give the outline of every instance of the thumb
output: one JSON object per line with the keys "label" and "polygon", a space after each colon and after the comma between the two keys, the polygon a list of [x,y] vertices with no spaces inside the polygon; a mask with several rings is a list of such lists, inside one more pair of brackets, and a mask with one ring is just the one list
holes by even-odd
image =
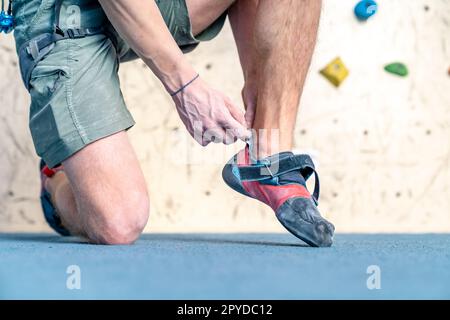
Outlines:
{"label": "thumb", "polygon": [[253,125],[253,124],[255,116],[256,110],[256,106],[253,104],[249,104],[251,105],[247,105],[247,109],[245,115],[246,124],[250,129]]}
{"label": "thumb", "polygon": [[245,116],[246,124],[250,129],[253,125],[256,112],[256,108],[257,102],[256,104],[256,99],[252,99],[247,93],[244,88],[242,95],[246,110]]}
{"label": "thumb", "polygon": [[239,139],[245,142],[251,138],[251,131],[246,127],[245,122],[245,118],[244,120],[244,124],[238,121],[232,116],[230,112],[226,119],[226,121],[223,126],[228,136]]}
{"label": "thumb", "polygon": [[224,100],[227,107],[232,117],[243,126],[246,127],[247,127],[247,123],[245,118],[244,111],[240,108],[235,105],[228,97],[224,97]]}

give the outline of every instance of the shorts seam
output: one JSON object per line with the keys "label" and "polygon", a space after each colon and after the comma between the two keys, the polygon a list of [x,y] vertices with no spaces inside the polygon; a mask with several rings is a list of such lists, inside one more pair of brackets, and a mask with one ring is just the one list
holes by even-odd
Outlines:
{"label": "shorts seam", "polygon": [[69,67],[70,62],[73,61],[73,52],[71,42],[70,40],[66,40],[66,52],[68,52],[67,57],[67,62],[68,68],[70,73],[68,78],[66,80],[66,93],[67,107],[72,120],[74,126],[79,136],[84,143],[88,142],[87,141],[85,132],[81,126],[75,111],[75,107],[73,97],[73,86],[72,82],[73,72],[73,68]]}
{"label": "shorts seam", "polygon": [[[186,2],[186,0],[177,0],[173,5],[172,9],[172,13],[179,17],[175,20],[173,26],[173,31],[172,38],[176,41],[178,46],[198,45],[199,42],[196,40],[192,33],[192,22],[190,18],[189,13]],[[181,19],[181,14],[183,16]]]}

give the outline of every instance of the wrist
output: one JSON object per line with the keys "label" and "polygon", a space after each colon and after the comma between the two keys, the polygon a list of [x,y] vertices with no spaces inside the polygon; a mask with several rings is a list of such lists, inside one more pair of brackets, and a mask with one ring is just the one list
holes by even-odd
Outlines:
{"label": "wrist", "polygon": [[187,70],[183,72],[173,74],[164,84],[165,87],[167,92],[172,96],[176,95],[188,87],[188,86],[199,78],[199,74],[193,69],[189,70]]}
{"label": "wrist", "polygon": [[174,64],[158,75],[159,80],[160,79],[166,90],[170,95],[176,92],[185,85],[195,78],[198,74],[194,68],[188,63],[183,61],[184,62]]}
{"label": "wrist", "polygon": [[168,91],[168,92],[172,98],[173,97],[184,91],[188,87],[200,77],[199,73],[198,75],[197,73],[193,78],[184,84],[175,91]]}

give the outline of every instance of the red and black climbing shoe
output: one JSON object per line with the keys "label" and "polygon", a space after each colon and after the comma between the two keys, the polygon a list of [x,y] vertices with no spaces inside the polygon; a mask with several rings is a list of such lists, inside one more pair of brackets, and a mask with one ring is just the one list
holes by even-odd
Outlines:
{"label": "red and black climbing shoe", "polygon": [[[318,247],[328,247],[332,245],[334,230],[334,226],[320,215],[317,207],[320,189],[318,176],[312,159],[307,155],[295,155],[290,152],[283,152],[253,163],[250,159],[247,147],[231,159],[225,166],[222,173],[224,181],[233,189],[242,194],[256,199],[270,206],[274,211],[281,224],[291,233],[311,246]],[[307,189],[306,180],[315,174],[315,187],[312,196]]]}
{"label": "red and black climbing shoe", "polygon": [[51,169],[41,160],[40,166],[41,178],[41,194],[40,199],[45,218],[50,227],[58,233],[63,236],[70,236],[69,231],[63,226],[60,218],[54,205],[53,205],[50,193],[46,190],[45,185],[45,181],[50,178],[54,176],[57,171],[61,170],[61,168]]}

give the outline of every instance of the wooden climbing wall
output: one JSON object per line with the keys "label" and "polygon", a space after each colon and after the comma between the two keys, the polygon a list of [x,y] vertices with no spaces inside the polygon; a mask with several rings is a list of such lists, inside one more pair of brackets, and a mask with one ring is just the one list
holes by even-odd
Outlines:
{"label": "wooden climbing wall", "polygon": [[[353,16],[354,0],[325,0],[319,41],[302,102],[296,134],[296,148],[312,153],[318,164],[322,185],[321,211],[336,225],[339,232],[450,232],[450,77],[447,73],[450,63],[450,0],[379,0],[379,12],[366,23],[359,23]],[[129,133],[137,150],[151,191],[152,211],[147,231],[162,232],[195,232],[283,231],[268,208],[229,190],[220,179],[222,164],[239,148],[214,146],[204,149],[194,144],[185,132],[169,99],[162,91],[159,83],[139,61],[121,66],[121,76],[124,94],[130,109],[139,124]],[[48,231],[39,208],[38,196],[39,186],[37,163],[27,125],[29,99],[20,81],[12,38],[1,36],[0,41],[0,67],[4,75],[0,82],[0,231]],[[217,39],[202,46],[188,57],[205,79],[228,94],[238,103],[243,82],[229,26]],[[350,71],[348,77],[337,90],[319,74],[319,70],[339,55]],[[400,60],[409,66],[410,74],[406,79],[393,76],[383,70],[384,64]]]}

